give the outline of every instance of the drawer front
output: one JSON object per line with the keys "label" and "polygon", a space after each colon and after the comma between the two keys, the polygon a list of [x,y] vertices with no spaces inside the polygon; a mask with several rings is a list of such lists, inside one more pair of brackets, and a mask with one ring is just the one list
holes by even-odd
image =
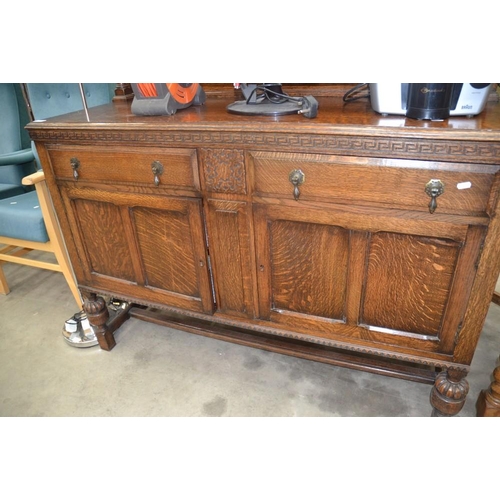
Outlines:
{"label": "drawer front", "polygon": [[[498,166],[468,165],[407,160],[383,160],[371,158],[260,152],[251,152],[250,163],[254,170],[254,194],[262,196],[272,196],[303,200],[320,199],[334,203],[344,203],[362,205],[376,204],[384,207],[428,211],[431,198],[425,191],[427,183],[432,179],[439,179],[444,184],[444,192],[436,198],[437,207],[436,212],[468,214],[480,214],[485,212],[490,195],[491,186]],[[292,172],[297,173],[299,181],[296,187],[291,181]]]}
{"label": "drawer front", "polygon": [[53,148],[49,147],[48,152],[51,164],[56,178],[63,180],[72,180],[124,184],[180,188],[199,190],[199,186],[196,150],[192,149],[179,149],[145,148],[125,149],[118,147],[61,147]]}

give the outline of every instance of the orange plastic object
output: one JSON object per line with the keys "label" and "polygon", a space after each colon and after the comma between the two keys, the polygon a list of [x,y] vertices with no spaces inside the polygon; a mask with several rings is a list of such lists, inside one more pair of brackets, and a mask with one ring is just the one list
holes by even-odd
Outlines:
{"label": "orange plastic object", "polygon": [[157,86],[153,83],[138,83],[137,86],[139,89],[143,97],[157,97],[158,95],[156,87]]}
{"label": "orange plastic object", "polygon": [[199,85],[198,83],[193,83],[186,87],[181,84],[177,83],[167,83],[166,85],[174,100],[182,104],[188,104],[193,101],[196,95]]}

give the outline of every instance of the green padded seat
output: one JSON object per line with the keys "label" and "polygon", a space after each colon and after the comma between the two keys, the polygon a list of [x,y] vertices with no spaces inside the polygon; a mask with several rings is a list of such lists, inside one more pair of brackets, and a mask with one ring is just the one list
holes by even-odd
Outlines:
{"label": "green padded seat", "polygon": [[34,241],[43,243],[49,240],[38,199],[36,191],[32,191],[27,193],[0,200],[0,236],[4,236],[10,238]]}

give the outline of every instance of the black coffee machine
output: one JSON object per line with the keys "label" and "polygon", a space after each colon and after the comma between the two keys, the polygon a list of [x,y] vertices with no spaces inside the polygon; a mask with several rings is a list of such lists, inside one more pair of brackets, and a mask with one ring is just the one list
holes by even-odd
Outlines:
{"label": "black coffee machine", "polygon": [[[454,83],[409,83],[406,88],[407,92],[407,105],[406,116],[416,119],[443,120],[449,117],[450,113],[450,103],[452,99],[454,87]],[[402,96],[403,100],[404,103],[404,96]]]}

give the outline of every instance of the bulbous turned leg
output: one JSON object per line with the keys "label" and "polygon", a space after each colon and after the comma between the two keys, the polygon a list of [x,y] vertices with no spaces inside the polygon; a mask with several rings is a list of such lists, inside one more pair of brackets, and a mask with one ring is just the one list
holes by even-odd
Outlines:
{"label": "bulbous turned leg", "polygon": [[488,389],[481,392],[476,405],[477,413],[477,417],[500,417],[500,365],[494,369],[493,376],[494,380],[490,385]]}
{"label": "bulbous turned leg", "polygon": [[84,302],[83,307],[89,321],[93,328],[97,338],[99,345],[103,350],[110,351],[116,344],[113,334],[108,327],[107,322],[109,318],[109,313],[104,299],[94,293],[86,293],[84,296]]}
{"label": "bulbous turned leg", "polygon": [[459,413],[464,406],[467,394],[469,390],[469,385],[465,377],[467,373],[457,370],[449,369],[438,374],[430,395],[430,399],[433,410],[432,416],[453,416]]}

